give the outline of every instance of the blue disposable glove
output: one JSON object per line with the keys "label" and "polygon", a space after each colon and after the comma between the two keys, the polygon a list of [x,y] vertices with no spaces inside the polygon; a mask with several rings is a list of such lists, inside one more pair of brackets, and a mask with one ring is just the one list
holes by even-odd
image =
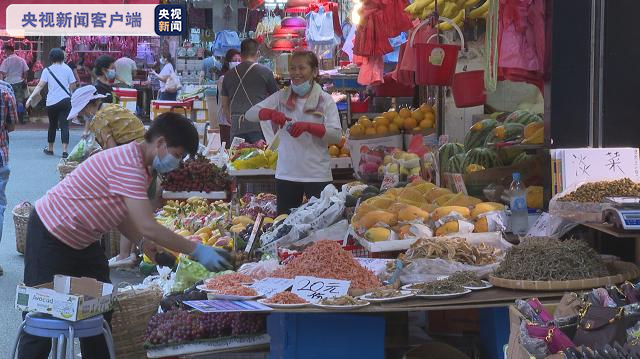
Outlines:
{"label": "blue disposable glove", "polygon": [[208,246],[201,244],[197,244],[196,248],[191,256],[198,262],[204,266],[207,270],[212,271],[219,271],[229,269],[231,269],[231,258],[229,253],[225,250]]}

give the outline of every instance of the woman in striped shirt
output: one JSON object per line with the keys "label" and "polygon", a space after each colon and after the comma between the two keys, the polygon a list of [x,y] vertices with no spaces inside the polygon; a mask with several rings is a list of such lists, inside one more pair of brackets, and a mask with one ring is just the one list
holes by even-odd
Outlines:
{"label": "woman in striped shirt", "polygon": [[[197,131],[188,119],[176,113],[165,113],[157,118],[148,130],[142,143],[134,142],[103,151],[89,158],[37,201],[29,220],[25,258],[24,283],[29,286],[35,286],[52,281],[55,274],[94,278],[104,282],[110,282],[107,259],[98,242],[102,234],[116,228],[150,257],[154,259],[160,247],[190,255],[208,269],[217,271],[230,267],[229,254],[223,250],[191,242],[156,222],[153,208],[148,194],[153,175],[146,170],[153,167],[153,172],[166,173],[177,168],[185,154],[195,154],[199,143]],[[47,358],[51,345],[51,340],[27,335],[20,343],[19,358]],[[108,358],[105,340],[100,336],[81,340],[82,357],[87,358]],[[110,319],[109,312],[104,318]]]}

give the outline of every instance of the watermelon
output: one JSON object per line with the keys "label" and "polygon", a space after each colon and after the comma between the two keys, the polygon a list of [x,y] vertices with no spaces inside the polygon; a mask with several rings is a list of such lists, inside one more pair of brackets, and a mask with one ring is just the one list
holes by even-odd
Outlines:
{"label": "watermelon", "polygon": [[478,122],[471,127],[465,136],[464,147],[467,150],[483,146],[485,142],[487,137],[491,132],[499,123],[494,119],[488,118]]}
{"label": "watermelon", "polygon": [[464,148],[463,144],[457,143],[446,143],[441,146],[439,150],[439,162],[443,172],[448,172],[448,163],[449,159],[453,157],[454,155],[464,153]]}
{"label": "watermelon", "polygon": [[505,124],[510,123],[517,123],[521,124],[525,126],[532,122],[543,121],[540,115],[524,110],[518,110],[511,113],[504,121]]}
{"label": "watermelon", "polygon": [[493,149],[478,147],[480,148],[475,148],[468,151],[465,157],[465,161],[462,168],[466,168],[470,165],[474,164],[479,165],[485,168],[491,168],[499,166],[502,166],[502,163],[498,157],[497,152]]}
{"label": "watermelon", "polygon": [[533,159],[536,158],[536,155],[532,155],[525,153],[527,152],[523,152],[515,158],[512,163],[512,165],[517,165],[523,162],[525,162]]}
{"label": "watermelon", "polygon": [[465,159],[466,155],[463,153],[461,154],[457,154],[451,157],[448,161],[446,167],[447,170],[443,171],[445,172],[458,173],[463,173]]}
{"label": "watermelon", "polygon": [[524,129],[524,125],[517,123],[506,123],[493,129],[486,139],[485,146],[491,144],[496,143],[507,142],[517,140],[523,138]]}

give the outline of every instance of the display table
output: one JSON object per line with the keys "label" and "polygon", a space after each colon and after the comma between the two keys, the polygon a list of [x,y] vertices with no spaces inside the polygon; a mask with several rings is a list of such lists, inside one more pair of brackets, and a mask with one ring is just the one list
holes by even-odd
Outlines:
{"label": "display table", "polygon": [[635,254],[634,258],[636,264],[640,264],[640,231],[630,231],[622,229],[617,228],[611,224],[583,223],[582,225],[588,228],[590,228],[602,233],[618,238],[624,239],[625,238],[630,239],[634,239],[635,243]]}
{"label": "display table", "polygon": [[[358,310],[339,312],[329,311],[309,306],[301,309],[275,310],[268,318],[267,323],[268,333],[271,337],[270,358],[319,358],[345,359],[353,358],[384,359],[385,320],[382,313],[391,312],[470,309],[480,309],[481,330],[480,335],[487,358],[503,358],[503,346],[508,343],[509,331],[508,308],[516,299],[536,297],[546,302],[558,302],[565,292],[549,292],[519,291],[495,288],[474,292],[464,297],[448,300],[432,300],[414,299],[386,304],[373,304]],[[328,342],[331,345],[321,345]]]}

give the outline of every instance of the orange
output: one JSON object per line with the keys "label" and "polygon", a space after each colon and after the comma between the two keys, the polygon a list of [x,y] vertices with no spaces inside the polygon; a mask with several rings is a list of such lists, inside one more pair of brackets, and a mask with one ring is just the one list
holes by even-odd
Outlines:
{"label": "orange", "polygon": [[428,119],[424,119],[419,123],[419,127],[422,129],[425,129],[432,128],[434,124],[432,120]]}
{"label": "orange", "polygon": [[404,120],[400,116],[396,116],[393,120],[393,124],[394,124],[400,129],[402,129],[404,124]]}
{"label": "orange", "polygon": [[434,123],[435,123],[435,114],[433,112],[429,112],[424,115],[424,120],[429,120]]}
{"label": "orange", "polygon": [[399,112],[400,117],[405,118],[407,118],[411,116],[411,111],[407,108],[402,108]]}
{"label": "orange", "polygon": [[393,109],[383,113],[382,117],[383,115],[387,120],[391,121],[396,117],[397,113],[394,109]]}
{"label": "orange", "polygon": [[376,127],[380,125],[388,126],[390,122],[391,121],[387,118],[382,116],[380,116],[373,119],[375,120],[377,124]]}
{"label": "orange", "polygon": [[345,147],[340,150],[340,154],[341,156],[344,155],[350,155],[350,152],[348,148],[346,147]]}
{"label": "orange", "polygon": [[359,124],[366,128],[368,128],[372,126],[372,121],[368,118],[365,116],[361,117],[360,118],[358,121]]}
{"label": "orange", "polygon": [[330,147],[329,145],[328,151],[330,156],[335,157],[339,156],[340,152],[340,149],[335,145],[331,145]]}
{"label": "orange", "polygon": [[354,124],[350,129],[350,136],[361,136],[364,134],[365,130],[364,126],[360,124]]}
{"label": "orange", "polygon": [[413,128],[412,131],[412,132],[418,134],[416,133],[421,133],[423,131],[422,128],[421,128],[417,126],[418,127]]}
{"label": "orange", "polygon": [[343,135],[342,134],[340,142],[338,143],[338,147],[342,149],[345,146],[346,142],[346,137]]}
{"label": "orange", "polygon": [[386,135],[390,132],[389,131],[388,127],[383,125],[379,125],[376,129],[376,133],[379,135]]}
{"label": "orange", "polygon": [[405,117],[403,126],[405,130],[410,130],[414,129],[417,125],[417,121],[415,119],[408,117],[410,118],[406,118]]}
{"label": "orange", "polygon": [[428,104],[427,103],[423,103],[420,107],[419,109],[424,113],[430,112],[433,113],[434,111],[432,107]]}
{"label": "orange", "polygon": [[422,111],[418,110],[414,110],[412,113],[411,117],[415,119],[418,123],[424,119],[425,115]]}
{"label": "orange", "polygon": [[372,127],[368,127],[370,128],[366,128],[365,133],[366,136],[370,136],[378,134],[377,133],[376,129]]}
{"label": "orange", "polygon": [[389,132],[395,134],[399,133],[400,131],[399,127],[394,123],[390,123],[388,127],[389,128]]}
{"label": "orange", "polygon": [[343,158],[350,157],[350,154],[340,154],[339,158],[340,157]]}

